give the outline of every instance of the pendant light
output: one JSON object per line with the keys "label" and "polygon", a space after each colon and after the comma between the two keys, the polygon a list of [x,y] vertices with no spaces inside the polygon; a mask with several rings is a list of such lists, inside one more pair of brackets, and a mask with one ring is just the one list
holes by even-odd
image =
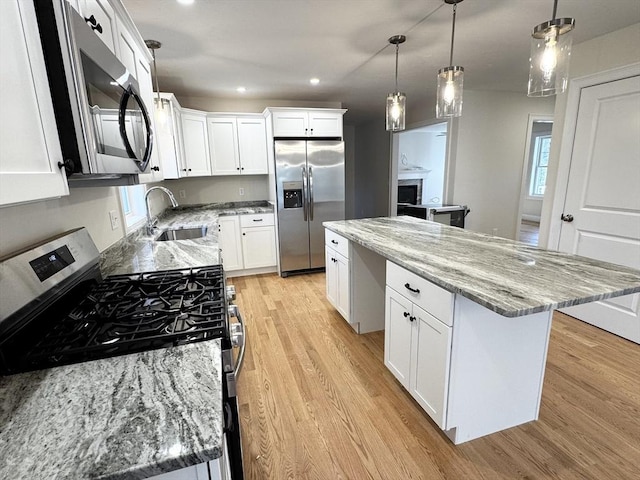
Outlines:
{"label": "pendant light", "polygon": [[463,91],[464,68],[460,66],[453,66],[453,53],[457,4],[464,0],[444,0],[445,4],[453,4],[453,15],[449,66],[443,68],[438,71],[437,84],[436,118],[460,117],[462,113]]}
{"label": "pendant light", "polygon": [[395,92],[388,94],[386,104],[386,131],[401,131],[405,129],[406,97],[404,93],[398,91],[398,64],[399,44],[404,43],[407,38],[403,35],[395,35],[388,39],[389,43],[396,46],[395,80]]}
{"label": "pendant light", "polygon": [[164,110],[164,106],[160,96],[156,63],[156,55],[155,53],[157,49],[161,48],[162,43],[158,41],[149,39],[150,40],[144,40],[146,46],[151,50],[153,62],[153,76],[155,79],[155,84],[157,96],[156,101],[156,107],[160,109]]}
{"label": "pendant light", "polygon": [[554,95],[565,92],[567,85],[570,54],[572,42],[571,32],[575,26],[575,20],[571,18],[556,18],[558,0],[554,0],[552,19],[536,26],[532,33],[529,77],[528,86],[528,97],[541,97]]}

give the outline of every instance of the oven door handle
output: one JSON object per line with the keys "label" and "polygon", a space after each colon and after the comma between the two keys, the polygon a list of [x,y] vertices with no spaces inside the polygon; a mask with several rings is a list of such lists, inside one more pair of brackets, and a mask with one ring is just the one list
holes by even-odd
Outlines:
{"label": "oven door handle", "polygon": [[238,323],[241,325],[242,333],[242,340],[240,348],[240,351],[238,355],[237,362],[233,373],[236,379],[237,379],[240,372],[243,364],[246,346],[246,329],[244,321],[240,312],[236,308],[236,318],[238,319]]}

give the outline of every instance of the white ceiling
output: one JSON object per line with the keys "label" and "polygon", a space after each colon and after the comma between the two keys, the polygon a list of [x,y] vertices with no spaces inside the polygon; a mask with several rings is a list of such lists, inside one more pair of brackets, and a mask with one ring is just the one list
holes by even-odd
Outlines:
{"label": "white ceiling", "polygon": [[[371,115],[383,115],[386,94],[394,89],[395,47],[388,44],[388,37],[397,34],[407,35],[407,41],[400,46],[399,88],[407,94],[407,106],[434,104],[437,69],[448,65],[451,29],[452,7],[439,0],[197,0],[191,5],[181,5],[175,0],[124,0],[124,4],[145,39],[154,39],[164,43],[156,56],[161,90],[189,96],[342,102],[349,112],[345,118],[346,123],[357,123]],[[454,63],[465,67],[465,89],[526,91],[530,32],[534,26],[551,18],[554,0],[466,0],[458,5]],[[640,0],[560,0],[557,17],[575,17],[574,44],[640,22]],[[309,84],[310,77],[319,77],[321,82],[316,88]],[[243,95],[235,91],[240,84],[248,89]]]}

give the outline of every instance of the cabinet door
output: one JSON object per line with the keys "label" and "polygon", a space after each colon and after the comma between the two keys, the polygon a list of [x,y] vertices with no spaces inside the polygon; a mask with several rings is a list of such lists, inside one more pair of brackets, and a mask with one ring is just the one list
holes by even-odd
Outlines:
{"label": "cabinet door", "polygon": [[115,12],[108,0],[81,0],[80,5],[81,13],[85,18],[89,18],[93,15],[97,23],[101,28],[101,34],[98,28],[94,28],[94,31],[113,53],[118,54],[116,47],[115,36],[116,28],[116,17]]}
{"label": "cabinet door", "polygon": [[237,132],[236,119],[228,117],[213,118],[209,117],[207,121],[209,140],[211,159],[212,175],[235,175],[241,173],[239,156],[237,145]]}
{"label": "cabinet door", "polygon": [[440,428],[446,429],[446,409],[447,401],[452,329],[419,307],[414,305],[413,309],[414,323],[414,333],[411,348],[412,363],[413,367],[412,371],[409,391]]}
{"label": "cabinet door", "polygon": [[308,136],[319,137],[342,137],[343,133],[343,117],[341,113],[335,112],[312,111],[309,111],[309,126]]}
{"label": "cabinet door", "polygon": [[182,110],[178,107],[174,107],[172,104],[172,117],[175,149],[180,177],[188,177],[188,172],[185,154],[183,125],[182,116]]}
{"label": "cabinet door", "polygon": [[242,241],[244,265],[245,269],[253,268],[268,267],[276,265],[275,238],[275,231],[273,226],[260,227],[246,228],[242,229]]}
{"label": "cabinet door", "polygon": [[219,244],[223,266],[226,271],[238,270],[243,268],[242,245],[239,220],[238,216],[222,216],[218,218],[219,236]]}
{"label": "cabinet door", "polygon": [[306,111],[293,110],[291,111],[278,111],[272,112],[273,132],[273,137],[303,137],[307,136],[308,128],[308,116]]}
{"label": "cabinet door", "polygon": [[187,173],[188,177],[197,176],[206,176],[211,175],[211,169],[206,117],[206,113],[197,113],[182,111],[182,134],[184,149],[184,155]]}
{"label": "cabinet door", "polygon": [[154,143],[159,159],[163,178],[168,179],[175,179],[180,178],[181,167],[178,152],[180,145],[178,141],[175,119],[175,115],[172,111],[172,107],[168,101],[163,99],[162,106],[154,102],[155,118],[155,128]]}
{"label": "cabinet door", "polygon": [[384,354],[385,364],[393,374],[408,391],[410,389],[411,355],[411,347],[413,326],[412,315],[412,303],[394,290],[386,287],[385,310],[385,343]]}
{"label": "cabinet door", "polygon": [[3,73],[0,78],[0,103],[2,110],[0,123],[0,205],[12,204],[68,195],[68,187],[65,174],[57,165],[63,160],[42,51],[33,3],[19,0],[3,0],[0,4],[0,56],[3,66]]}
{"label": "cabinet door", "polygon": [[329,302],[336,308],[338,304],[338,295],[337,291],[338,287],[338,268],[335,260],[336,254],[334,250],[328,247],[325,247],[325,268],[326,272],[325,276],[326,280],[326,296]]}
{"label": "cabinet door", "polygon": [[350,269],[349,260],[341,255],[336,253],[335,257],[336,259],[335,265],[337,266],[337,299],[336,308],[349,323],[350,318]]}
{"label": "cabinet door", "polygon": [[265,118],[260,118],[237,118],[237,127],[238,149],[242,174],[268,174],[267,145]]}

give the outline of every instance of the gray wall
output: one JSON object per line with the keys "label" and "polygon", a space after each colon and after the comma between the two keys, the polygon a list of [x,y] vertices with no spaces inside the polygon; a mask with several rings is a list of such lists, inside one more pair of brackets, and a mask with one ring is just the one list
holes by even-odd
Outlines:
{"label": "gray wall", "polygon": [[354,186],[354,218],[365,218],[389,215],[389,192],[390,148],[390,134],[385,129],[385,119],[383,115],[374,120],[357,126],[355,130],[355,167],[353,172],[355,177]]}

